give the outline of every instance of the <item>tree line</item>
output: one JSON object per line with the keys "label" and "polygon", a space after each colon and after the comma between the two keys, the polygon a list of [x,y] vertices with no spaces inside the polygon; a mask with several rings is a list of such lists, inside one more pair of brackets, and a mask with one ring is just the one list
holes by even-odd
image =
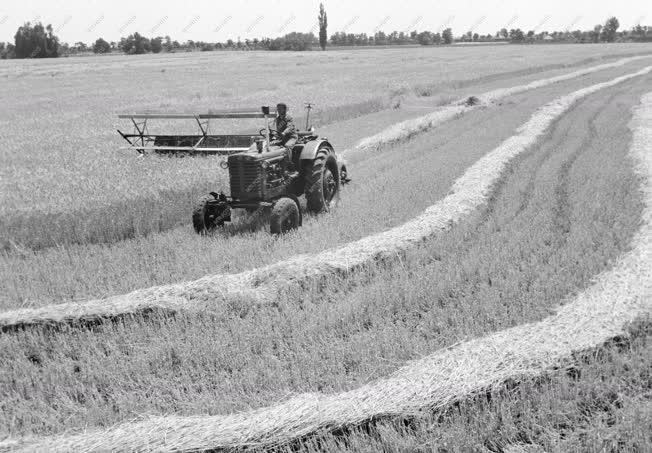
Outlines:
{"label": "tree line", "polygon": [[630,30],[618,31],[620,24],[615,16],[587,31],[539,32],[532,30],[525,32],[519,28],[508,30],[504,28],[494,34],[480,35],[471,31],[454,38],[452,29],[448,28],[441,32],[423,31],[400,32],[396,31],[389,33],[377,30],[374,34],[337,32],[327,36],[327,15],[321,4],[318,19],[319,34],[294,32],[275,38],[248,39],[235,41],[230,39],[224,42],[209,42],[189,40],[181,43],[168,36],[146,37],[136,32],[111,43],[99,37],[91,46],[79,41],[72,45],[60,42],[51,25],[43,26],[40,22],[32,25],[29,21],[19,28],[14,37],[14,43],[0,43],[0,58],[44,58],[92,52],[98,54],[116,53],[133,54],[192,51],[237,50],[304,51],[319,47],[338,46],[445,45],[455,42],[504,42],[519,43],[555,42],[595,43],[600,42],[652,42],[652,26],[637,25]]}
{"label": "tree line", "polygon": [[598,24],[591,30],[587,31],[577,30],[571,31],[569,30],[561,32],[558,31],[550,33],[546,31],[537,33],[533,30],[525,32],[519,28],[508,30],[504,28],[498,31],[495,36],[479,36],[470,32],[461,37],[461,41],[504,40],[517,43],[541,41],[584,43],[613,42],[619,41],[635,42],[652,41],[652,27],[637,25],[630,31],[626,31],[618,32],[620,25],[617,17],[611,17],[606,21],[604,25]]}

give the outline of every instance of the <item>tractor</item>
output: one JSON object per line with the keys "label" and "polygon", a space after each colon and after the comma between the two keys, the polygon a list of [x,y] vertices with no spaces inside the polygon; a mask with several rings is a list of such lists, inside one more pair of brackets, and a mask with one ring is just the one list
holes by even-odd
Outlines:
{"label": "tractor", "polygon": [[[299,198],[304,195],[308,213],[319,213],[328,211],[339,196],[341,186],[349,181],[346,165],[338,159],[333,147],[326,137],[319,137],[309,122],[311,105],[307,103],[306,129],[298,132],[298,139],[289,157],[285,147],[272,144],[277,134],[270,126],[270,120],[276,117],[277,113],[265,105],[257,112],[251,110],[189,115],[134,114],[120,116],[132,120],[136,129],[134,134],[121,134],[133,148],[142,153],[149,151],[160,153],[178,152],[227,155],[221,166],[229,172],[230,191],[229,196],[221,190],[212,192],[200,198],[194,207],[192,217],[193,229],[200,234],[208,233],[231,221],[233,209],[243,209],[251,213],[262,208],[271,210],[269,231],[273,234],[284,234],[302,225],[302,212]],[[208,135],[207,121],[213,118],[263,118],[266,125],[255,135]],[[146,122],[152,118],[195,118],[203,134],[193,136],[151,135],[147,133]]]}

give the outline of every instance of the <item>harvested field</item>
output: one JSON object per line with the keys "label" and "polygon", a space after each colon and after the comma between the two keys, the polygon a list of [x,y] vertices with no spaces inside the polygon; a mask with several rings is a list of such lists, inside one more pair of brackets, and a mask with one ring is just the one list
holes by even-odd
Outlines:
{"label": "harvested field", "polygon": [[525,124],[519,128],[517,135],[511,137],[468,169],[455,183],[451,192],[442,200],[429,208],[419,217],[398,227],[313,256],[299,256],[273,265],[239,274],[207,276],[198,281],[137,291],[128,295],[81,303],[63,304],[33,310],[25,309],[0,313],[0,325],[8,326],[44,322],[55,322],[132,314],[157,308],[170,310],[189,309],[201,310],[216,303],[228,303],[233,300],[251,304],[270,303],[277,299],[279,290],[284,292],[293,285],[301,287],[312,280],[350,272],[363,265],[367,265],[385,256],[401,253],[460,220],[486,201],[497,179],[508,162],[534,144],[550,125],[569,109],[577,101],[600,90],[649,74],[652,69],[650,65],[637,72],[579,90],[545,105]]}
{"label": "harvested field", "polygon": [[[411,49],[408,56],[401,51],[316,55],[291,54],[281,58],[263,53],[247,55],[248,65],[240,65],[243,55],[218,55],[150,57],[134,62],[127,57],[108,57],[94,64],[72,60],[45,63],[36,70],[31,62],[15,66],[0,65],[0,73],[7,81],[0,90],[0,97],[15,107],[0,117],[0,124],[10,125],[3,133],[4,147],[0,169],[0,246],[6,249],[41,248],[70,243],[106,243],[166,230],[187,222],[189,205],[198,195],[206,192],[224,177],[218,159],[138,159],[137,155],[116,149],[121,145],[114,129],[125,126],[114,117],[119,111],[149,110],[206,110],[217,107],[243,107],[285,99],[299,116],[303,100],[296,97],[296,86],[309,93],[322,112],[322,122],[348,118],[394,106],[399,98],[408,106],[415,90],[425,85],[431,86],[431,96],[419,98],[418,104],[434,105],[464,96],[469,89],[485,89],[513,85],[515,80],[540,78],[543,70],[553,76],[578,66],[586,66],[628,55],[649,53],[649,47],[624,45],[584,49],[581,59],[571,49],[533,50],[537,53],[525,61],[511,48],[492,48],[496,55],[474,67],[474,78],[466,78],[468,59],[477,49],[436,50]],[[411,70],[413,64],[419,76],[406,85],[396,76]],[[408,109],[401,108],[387,125],[417,115]],[[232,67],[248,68],[250,64],[260,65],[265,71],[244,74],[232,71]],[[323,65],[337,65],[338,77],[324,80]],[[374,84],[365,75],[371,66],[375,69]],[[296,63],[304,64],[307,72],[296,72]],[[350,144],[336,140],[336,146],[342,150]],[[382,74],[375,70],[380,65],[387,71]],[[91,91],[79,90],[79,86],[93,87]],[[198,59],[190,68],[188,58]]]}
{"label": "harvested field", "polygon": [[[489,285],[497,296],[507,291],[515,295],[507,299],[511,302],[508,310],[504,304],[502,309],[493,310],[489,303],[501,304],[505,299],[498,297],[481,298],[486,303],[478,305],[475,298],[483,297],[477,292],[468,296],[469,308],[474,307],[483,311],[474,314],[462,311],[463,315],[455,314],[460,310],[451,303],[460,299],[462,293],[449,295],[451,302],[438,302],[439,309],[448,312],[449,325],[432,326],[432,320],[447,320],[435,311],[432,316],[424,316],[438,305],[435,304],[431,308],[425,295],[432,294],[434,289],[418,287],[403,296],[396,298],[403,291],[399,285],[395,293],[386,293],[383,299],[373,297],[373,290],[367,300],[352,292],[351,299],[340,301],[343,307],[350,306],[348,316],[341,315],[347,312],[329,305],[340,298],[334,289],[321,291],[308,300],[297,294],[294,301],[291,299],[276,307],[249,310],[245,306],[231,305],[222,313],[208,313],[197,317],[144,319],[134,325],[129,321],[106,325],[92,331],[67,329],[42,335],[31,331],[15,335],[6,335],[1,338],[11,342],[3,351],[45,350],[37,345],[44,341],[51,346],[47,355],[39,354],[36,359],[40,364],[33,369],[39,373],[53,373],[57,368],[78,383],[75,388],[79,389],[79,383],[73,374],[66,371],[67,364],[80,363],[81,353],[95,341],[98,346],[110,339],[125,338],[128,343],[114,343],[107,360],[123,364],[124,376],[138,376],[140,380],[146,375],[131,367],[143,362],[138,357],[142,353],[152,356],[151,345],[144,349],[134,345],[149,345],[153,338],[167,338],[167,346],[162,345],[161,353],[167,354],[159,356],[161,365],[173,354],[179,362],[177,371],[163,379],[169,384],[176,382],[185,389],[165,393],[165,399],[174,398],[192,413],[211,411],[218,401],[225,403],[229,413],[228,381],[212,395],[205,395],[209,388],[231,375],[235,381],[247,384],[236,387],[238,401],[249,391],[264,389],[276,381],[280,388],[272,391],[266,398],[270,402],[287,392],[292,382],[301,386],[297,390],[309,390],[302,386],[309,381],[314,391],[324,386],[324,373],[314,368],[317,363],[335,364],[332,373],[338,370],[337,364],[350,363],[338,372],[341,376],[353,375],[362,381],[352,381],[349,386],[391,372],[392,365],[387,362],[388,356],[395,364],[419,355],[432,346],[432,342],[441,342],[445,335],[450,335],[453,319],[459,319],[460,329],[456,335],[446,341],[450,345],[469,335],[476,336],[482,331],[488,332],[544,316],[561,299],[552,294],[568,294],[585,287],[592,275],[607,268],[610,260],[626,249],[632,233],[637,227],[640,198],[637,196],[637,179],[627,176],[629,163],[623,157],[627,151],[626,127],[628,106],[649,84],[645,78],[627,83],[619,89],[610,87],[609,92],[592,102],[583,102],[565,117],[544,143],[543,149],[536,148],[509,171],[508,178],[503,180],[495,197],[490,200],[490,210],[482,212],[467,225],[462,224],[412,255],[408,255],[400,266],[388,266],[386,270],[379,269],[377,281],[372,271],[368,277],[359,276],[359,284],[368,285],[371,280],[377,282],[392,280],[400,282],[404,278],[431,284],[448,281],[449,289],[440,288],[440,296],[456,288],[481,288],[468,279],[473,276],[486,287],[486,276],[502,275],[497,281]],[[565,341],[572,345],[574,340],[592,341],[606,333],[599,330],[604,327],[610,336],[612,326],[603,323],[604,319],[597,315],[583,327],[572,321],[570,325],[562,324],[564,341],[540,344],[565,348]],[[477,231],[477,221],[484,225],[489,236],[477,238],[477,244],[494,244],[499,250],[513,251],[516,262],[494,253],[494,264],[487,263],[484,272],[466,267],[472,262],[479,264],[484,260],[477,258],[490,257],[492,254],[474,250],[464,240],[473,231]],[[315,351],[323,351],[327,344],[328,359],[318,354],[312,367],[304,362],[301,366],[288,366],[290,380],[279,379],[285,354],[296,353],[306,349],[305,339],[321,338],[323,341],[314,345]],[[443,275],[440,279],[437,272],[442,273],[447,267],[445,261],[439,266],[442,259],[455,260],[459,253],[452,249],[449,255],[444,252],[444,244],[467,249],[470,260],[475,255],[476,260],[462,263],[459,272],[464,284]],[[249,363],[253,366],[257,360],[247,361],[243,370],[241,365],[226,374],[218,371],[223,366],[235,367],[234,357],[242,364],[242,354],[231,354],[221,348],[231,343],[236,348],[238,344],[260,355],[256,371],[246,369]],[[361,358],[370,354],[372,343],[361,343],[358,347],[333,348],[333,342],[373,339],[378,365],[370,367],[360,362]],[[292,336],[293,329],[303,325],[303,319],[326,319],[325,332],[332,332],[335,337],[322,336],[316,330],[309,334],[302,329]],[[220,366],[213,373],[215,381],[197,387],[198,379],[205,380],[207,376],[190,377],[183,370],[206,369],[209,364]],[[105,385],[99,385],[107,395],[119,396],[119,389],[137,388],[125,382],[119,384],[115,376],[107,376]],[[218,365],[217,358],[209,353],[197,364],[196,351],[211,350],[196,342],[211,338],[212,347],[223,351],[218,355],[228,362]],[[250,336],[254,331],[273,332],[285,339],[282,344],[263,335],[258,343]],[[594,250],[594,254],[586,254],[586,243],[594,242],[606,245],[609,240],[615,241],[610,249]],[[532,352],[532,342],[522,343],[523,349],[508,341],[502,332],[488,338],[501,338],[524,355],[526,351]],[[110,410],[97,419],[102,423],[112,423],[107,417],[111,409],[101,402],[100,393],[90,406],[95,411],[105,405]],[[292,304],[299,304],[305,318],[283,321],[293,311]],[[585,315],[582,311],[573,312],[582,305],[573,304],[551,319],[564,319],[564,314],[575,313]],[[636,315],[622,306],[624,313],[610,306],[606,313],[613,316],[617,313],[625,318]],[[536,338],[536,332],[531,332],[526,325],[513,330],[522,334],[517,337]],[[556,287],[549,283],[564,274],[570,274],[566,286]],[[405,351],[393,351],[397,355],[389,355],[398,338],[405,338]],[[514,244],[531,244],[534,250],[529,251],[509,246],[501,241],[512,240]],[[194,351],[194,366],[185,362],[183,350]],[[618,240],[610,234],[614,224],[618,223],[622,237]],[[371,300],[377,300],[378,308],[385,306],[391,311],[377,311],[368,305]],[[541,365],[533,354],[527,354],[527,363],[535,363],[535,368]],[[261,329],[261,320],[267,319],[276,329]],[[600,167],[575,164],[575,162],[600,162]],[[217,333],[223,331],[223,341],[218,347],[215,343]],[[386,319],[385,336],[379,335],[375,329],[383,328],[382,320]],[[8,360],[9,363],[22,363],[17,361],[22,352],[12,352],[18,355]],[[321,397],[307,401],[327,401],[337,395]],[[124,402],[137,400],[136,393],[124,397]],[[572,203],[559,212],[560,200]],[[152,402],[161,401],[162,394],[154,392]],[[377,283],[379,293],[393,286],[389,283],[385,287]],[[521,256],[537,257],[537,260],[524,261],[518,259]],[[506,263],[523,272],[521,279]],[[533,237],[529,240],[516,232],[528,232]],[[470,325],[465,319],[487,320]],[[542,324],[554,329],[555,321],[547,321]],[[420,337],[424,344],[423,349],[413,341]],[[82,353],[85,356],[97,360],[96,353]],[[590,120],[585,128],[576,127],[588,118]],[[597,171],[603,171],[602,178],[591,178]],[[412,324],[416,320],[424,320],[421,328]],[[578,338],[566,334],[577,328]],[[188,409],[187,404],[194,400],[199,405]],[[243,328],[250,322],[253,330],[249,333]],[[331,383],[325,387],[334,391],[340,390]],[[52,382],[68,382],[66,378],[52,379]],[[396,329],[402,324],[406,338]],[[97,383],[90,383],[101,376],[92,377],[88,384],[96,387]],[[545,355],[544,365],[555,358]],[[558,275],[550,272],[553,269],[564,270]],[[539,275],[539,282],[531,281],[533,275]],[[587,338],[587,332],[593,332],[597,337]],[[537,266],[551,266],[549,272]],[[65,355],[68,352],[77,351],[74,357]],[[136,332],[142,336],[140,341],[135,341]],[[111,382],[118,386],[114,389],[106,385]],[[551,192],[547,186],[561,187]],[[596,330],[587,329],[595,321]],[[268,357],[264,363],[260,363],[260,357]],[[564,228],[564,218],[571,229]],[[582,294],[592,295],[591,288]],[[313,310],[324,310],[321,316]],[[595,202],[587,203],[587,195]],[[87,421],[91,411],[83,415]],[[529,228],[526,225],[538,225],[538,228]],[[355,301],[364,305],[349,305]],[[108,369],[108,363],[98,368]],[[565,143],[567,146],[558,147],[558,143]],[[269,382],[259,381],[266,376]],[[143,409],[136,409],[136,413],[143,413]],[[245,375],[255,380],[244,380]],[[62,388],[56,394],[66,393]],[[622,200],[629,200],[629,204],[623,204]],[[197,382],[189,388],[187,383]],[[281,359],[281,364],[271,365]],[[113,405],[123,403],[113,400]],[[565,175],[562,179],[552,176]],[[401,304],[390,303],[393,299]],[[415,337],[414,332],[423,332]],[[493,322],[489,316],[493,311]],[[520,372],[527,369],[517,367]],[[277,370],[264,373],[263,370]],[[128,443],[128,437],[121,438]],[[528,172],[529,167],[536,171]],[[564,140],[557,143],[556,138]],[[171,379],[176,372],[177,378]],[[15,402],[10,407],[17,407]],[[513,302],[519,303],[515,308]]]}
{"label": "harvested field", "polygon": [[[186,226],[167,233],[111,245],[71,246],[39,252],[8,253],[0,261],[0,307],[35,307],[56,303],[106,297],[150,286],[200,278],[209,273],[230,273],[249,269],[289,258],[299,253],[315,253],[347,243],[401,224],[416,215],[445,195],[456,178],[472,163],[498,145],[529,117],[532,112],[550,99],[585,86],[586,78],[576,77],[568,81],[509,96],[489,111],[481,106],[473,109],[464,108],[464,116],[406,144],[399,143],[373,152],[353,153],[348,157],[356,176],[336,212],[331,215],[309,218],[301,230],[280,240],[270,237],[261,225],[264,218],[248,218],[209,239],[197,237]],[[625,68],[618,67],[594,73],[591,77],[595,82],[607,81],[626,72]],[[650,59],[628,62],[626,68],[633,70],[649,64]],[[471,128],[482,132],[474,136],[465,133]],[[486,95],[490,100],[496,97],[496,93]],[[54,262],[59,272],[51,272]],[[351,129],[357,122],[346,126]]]}
{"label": "harvested field", "polygon": [[532,379],[510,380],[497,389],[460,402],[455,406],[438,411],[421,413],[415,417],[388,418],[351,429],[310,436],[280,451],[305,452],[325,451],[332,452],[405,451],[445,449],[449,451],[481,451],[485,449],[500,449],[508,453],[535,453],[547,451],[645,451],[651,442],[652,423],[650,402],[644,396],[648,390],[647,381],[640,376],[649,375],[649,357],[652,353],[652,333],[650,323],[637,323],[626,334],[602,347],[576,354],[557,369]]}
{"label": "harvested field", "polygon": [[[401,99],[401,106],[346,119],[347,114],[319,131],[343,143],[354,178],[333,213],[308,218],[301,230],[277,239],[260,230],[264,215],[242,217],[222,233],[199,238],[187,226],[146,228],[127,240],[89,241],[81,236],[53,247],[31,249],[14,241],[0,260],[0,451],[201,450],[207,448],[257,446],[292,451],[355,451],[444,445],[452,451],[482,448],[509,451],[541,447],[547,450],[637,448],[649,444],[649,405],[645,401],[649,323],[652,316],[650,276],[652,99],[650,58],[579,60],[552,63],[542,72],[503,65],[504,72],[451,83],[439,80],[431,98],[417,76],[387,99]],[[90,68],[71,61],[65,70],[85,78]],[[477,106],[446,105],[473,95],[481,101]],[[23,77],[35,80],[48,71],[45,63]],[[590,52],[620,51],[620,46],[587,46]],[[136,61],[140,71],[161,64],[155,59]],[[59,232],[71,238],[81,231],[61,223]],[[170,199],[179,200],[173,173],[169,174]],[[210,159],[180,159],[194,165]]]}

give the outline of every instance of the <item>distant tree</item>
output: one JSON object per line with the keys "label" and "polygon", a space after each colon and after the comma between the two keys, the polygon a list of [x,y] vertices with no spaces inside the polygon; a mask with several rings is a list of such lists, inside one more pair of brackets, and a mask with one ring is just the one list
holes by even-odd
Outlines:
{"label": "distant tree", "polygon": [[474,42],[479,40],[480,38],[479,34],[477,32],[473,34],[472,38]]}
{"label": "distant tree", "polygon": [[45,27],[39,22],[33,25],[28,22],[19,27],[14,37],[15,45],[15,58],[47,58],[58,57],[59,43],[59,39],[54,35],[52,26],[50,24]]}
{"label": "distant tree", "polygon": [[272,50],[301,51],[309,50],[312,46],[315,39],[314,33],[305,33],[293,32],[281,37],[277,38],[271,41],[269,49]]}
{"label": "distant tree", "polygon": [[162,51],[163,47],[163,39],[165,39],[161,37],[157,37],[150,40],[150,47],[152,52],[155,53],[159,53]]}
{"label": "distant tree", "polygon": [[571,32],[571,35],[576,42],[582,42],[583,40],[583,32],[580,30],[576,30]]}
{"label": "distant tree", "polygon": [[509,35],[508,32],[509,31],[505,28],[502,28],[499,32],[499,37],[505,39],[507,39]]}
{"label": "distant tree", "polygon": [[602,29],[601,37],[602,41],[610,42],[614,42],[616,38],[616,34],[618,29],[620,25],[618,19],[615,17],[610,17],[606,22]]}
{"label": "distant tree", "polygon": [[126,38],[122,38],[119,46],[124,53],[129,54],[143,54],[151,51],[151,45],[150,40],[136,32]]}
{"label": "distant tree", "polygon": [[95,42],[93,46],[93,52],[97,54],[101,54],[108,53],[111,51],[111,45],[106,41],[102,38],[98,38]]}
{"label": "distant tree", "polygon": [[151,42],[148,38],[139,35],[138,39],[136,40],[137,46],[136,44],[137,53],[147,53],[151,51]]}
{"label": "distant tree", "polygon": [[647,27],[644,27],[639,24],[637,24],[632,30],[632,34],[641,36],[645,36],[647,31]]}
{"label": "distant tree", "polygon": [[163,49],[167,52],[172,52],[174,48],[172,39],[171,38],[169,35],[166,35],[162,43],[162,45]]}
{"label": "distant tree", "polygon": [[448,28],[444,30],[442,34],[442,37],[444,44],[451,44],[453,40],[453,36],[452,29],[450,28]]}
{"label": "distant tree", "polygon": [[328,27],[327,14],[324,8],[323,3],[320,3],[320,10],[318,18],[319,24],[319,43],[322,50],[325,50],[328,41],[327,28]]}
{"label": "distant tree", "polygon": [[11,43],[8,43],[4,44],[3,42],[4,47],[2,52],[0,52],[0,59],[10,59],[15,58],[15,45]]}
{"label": "distant tree", "polygon": [[591,33],[591,41],[595,43],[599,42],[601,34],[602,29],[602,25],[598,24],[599,25],[596,25]]}
{"label": "distant tree", "polygon": [[417,36],[417,42],[422,45],[429,45],[433,44],[434,40],[433,39],[432,33],[427,31],[426,31],[419,33]]}
{"label": "distant tree", "polygon": [[126,54],[127,54],[131,53],[134,46],[134,44],[133,35],[131,35],[127,37],[121,37],[119,43],[118,41],[118,46],[119,50]]}
{"label": "distant tree", "polygon": [[639,41],[652,41],[652,27],[648,26],[642,26],[638,23],[632,30],[630,34],[632,40]]}
{"label": "distant tree", "polygon": [[519,27],[518,29],[514,29],[510,30],[509,36],[511,41],[519,43],[524,41],[525,37],[524,33]]}

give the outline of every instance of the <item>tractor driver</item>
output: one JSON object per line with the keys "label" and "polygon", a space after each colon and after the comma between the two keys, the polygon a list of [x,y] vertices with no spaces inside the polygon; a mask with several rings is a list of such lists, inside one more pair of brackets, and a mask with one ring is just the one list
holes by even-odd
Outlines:
{"label": "tractor driver", "polygon": [[292,161],[292,150],[298,138],[296,127],[292,117],[287,114],[287,105],[284,103],[280,103],[276,105],[277,113],[277,117],[275,121],[275,128],[278,136],[269,144],[284,146],[287,150],[290,161]]}

